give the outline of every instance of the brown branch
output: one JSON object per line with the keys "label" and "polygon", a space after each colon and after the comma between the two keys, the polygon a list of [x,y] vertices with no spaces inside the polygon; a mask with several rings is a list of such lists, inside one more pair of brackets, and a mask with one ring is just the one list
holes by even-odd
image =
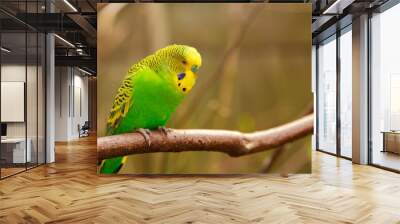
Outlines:
{"label": "brown branch", "polygon": [[313,115],[308,115],[292,122],[273,128],[267,130],[250,133],[242,133],[237,131],[217,130],[198,130],[194,129],[180,130],[172,130],[166,135],[160,131],[152,131],[150,136],[151,142],[151,146],[149,147],[140,133],[130,133],[118,135],[102,137],[98,137],[98,161],[105,159],[120,156],[135,154],[162,152],[204,151],[212,151],[225,153],[233,157],[241,156],[259,152],[274,148],[305,136],[313,132]]}
{"label": "brown branch", "polygon": [[[285,148],[285,144],[284,144],[280,146],[272,152],[272,155],[266,157],[264,161],[260,170],[260,172],[265,173],[269,172],[274,165],[278,159],[282,154],[283,153]],[[312,101],[307,104],[307,105],[298,116],[301,117],[307,115],[312,114],[314,110],[313,103],[313,101]]]}

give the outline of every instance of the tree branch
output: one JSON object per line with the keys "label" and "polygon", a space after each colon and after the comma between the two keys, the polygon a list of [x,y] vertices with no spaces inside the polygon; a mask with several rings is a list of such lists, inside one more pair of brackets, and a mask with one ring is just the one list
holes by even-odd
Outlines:
{"label": "tree branch", "polygon": [[[267,157],[263,162],[263,164],[260,170],[260,172],[265,173],[269,172],[270,170],[278,160],[278,159],[282,154],[283,153],[285,148],[286,148],[286,143],[280,146],[272,152],[272,155],[268,156]],[[312,114],[314,109],[313,101],[310,101],[300,114],[297,116],[301,117],[307,115]]]}
{"label": "tree branch", "polygon": [[172,130],[166,135],[160,131],[152,131],[150,136],[151,142],[151,146],[149,147],[140,133],[129,133],[117,135],[101,137],[98,138],[98,161],[105,159],[120,156],[135,154],[163,152],[203,151],[212,151],[225,153],[233,157],[241,156],[268,150],[300,138],[312,133],[313,129],[313,115],[311,114],[281,126],[261,131],[250,133],[242,133],[237,131],[219,130],[198,130],[194,129],[180,130]]}

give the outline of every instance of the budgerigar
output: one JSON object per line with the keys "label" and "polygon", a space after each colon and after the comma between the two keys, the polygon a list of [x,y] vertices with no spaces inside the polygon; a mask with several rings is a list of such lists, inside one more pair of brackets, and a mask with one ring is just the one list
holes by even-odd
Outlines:
{"label": "budgerigar", "polygon": [[[123,133],[139,131],[148,142],[149,140],[147,131],[159,128],[163,128],[173,112],[182,101],[187,93],[191,90],[195,83],[197,78],[197,73],[202,63],[200,54],[195,48],[184,45],[170,45],[160,49],[153,54],[146,57],[131,67],[118,90],[113,103],[112,108],[107,121],[107,135],[113,135]],[[103,160],[100,166],[100,173],[117,173],[125,163],[127,157],[117,157],[115,158]]]}

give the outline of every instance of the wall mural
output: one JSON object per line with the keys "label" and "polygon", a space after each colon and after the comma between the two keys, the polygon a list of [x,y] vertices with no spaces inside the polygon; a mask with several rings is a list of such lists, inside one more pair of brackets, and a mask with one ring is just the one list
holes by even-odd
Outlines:
{"label": "wall mural", "polygon": [[98,172],[102,174],[209,174],[242,173],[311,173],[311,136],[313,129],[313,102],[311,90],[311,6],[303,4],[121,4],[98,4]]}

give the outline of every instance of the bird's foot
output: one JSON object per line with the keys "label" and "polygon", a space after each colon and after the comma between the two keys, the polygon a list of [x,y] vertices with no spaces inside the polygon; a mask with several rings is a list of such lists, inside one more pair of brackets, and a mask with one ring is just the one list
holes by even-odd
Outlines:
{"label": "bird's foot", "polygon": [[151,144],[151,140],[150,137],[151,131],[148,129],[139,128],[138,130],[137,128],[135,132],[137,132],[141,134],[144,138],[148,147],[150,148]]}
{"label": "bird's foot", "polygon": [[164,134],[165,136],[169,135],[167,134],[172,131],[172,129],[164,127],[165,126],[160,126],[156,129],[158,130]]}

